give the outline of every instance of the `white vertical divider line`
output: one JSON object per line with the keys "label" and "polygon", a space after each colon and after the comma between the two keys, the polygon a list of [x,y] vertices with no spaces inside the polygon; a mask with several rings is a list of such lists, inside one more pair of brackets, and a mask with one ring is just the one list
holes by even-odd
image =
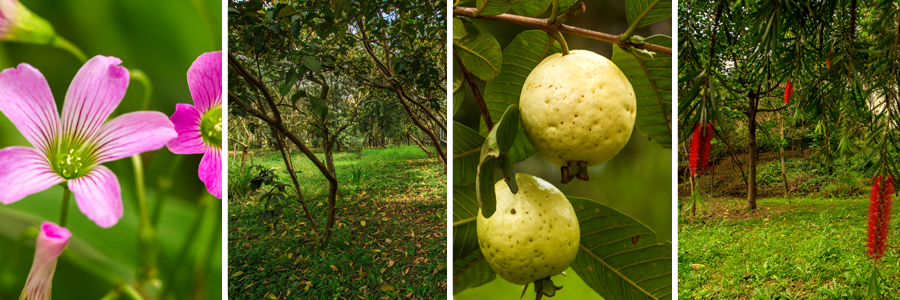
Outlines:
{"label": "white vertical divider line", "polygon": [[453,127],[451,122],[453,115],[453,84],[452,35],[452,22],[453,24],[452,12],[453,0],[445,0],[447,12],[446,14],[447,20],[446,19],[447,64],[445,70],[447,73],[446,79],[447,91],[447,136],[447,145],[445,153],[447,157],[447,214],[446,218],[447,228],[447,264],[446,268],[447,284],[447,300],[453,299],[453,283],[452,279],[453,271],[452,251],[453,247],[453,233],[452,218],[453,214],[452,210],[453,206],[452,192],[453,158],[452,152],[453,146]]}
{"label": "white vertical divider line", "polygon": [[678,218],[679,214],[678,205],[678,155],[679,151],[678,116],[678,58],[678,50],[679,45],[678,40],[678,0],[673,0],[672,13],[672,35],[673,39],[672,48],[673,52],[672,67],[672,92],[673,98],[671,115],[672,113],[672,135],[671,140],[673,141],[672,154],[672,164],[671,168],[672,180],[671,188],[672,192],[672,269],[673,274],[672,279],[672,287],[673,299],[678,300],[678,272],[677,268],[678,264]]}
{"label": "white vertical divider line", "polygon": [[221,279],[222,295],[223,299],[228,299],[227,285],[228,273],[228,248],[227,244],[228,224],[228,175],[228,151],[229,147],[228,134],[228,99],[227,95],[228,87],[227,75],[228,71],[227,59],[228,51],[227,45],[228,41],[227,36],[228,28],[227,24],[228,14],[228,2],[223,0],[221,23],[222,28],[221,47],[223,53],[222,58],[222,93],[223,117],[222,121],[223,133],[222,150],[224,155],[222,155],[222,185],[223,193],[221,209],[222,218],[221,237],[222,268],[221,273]]}

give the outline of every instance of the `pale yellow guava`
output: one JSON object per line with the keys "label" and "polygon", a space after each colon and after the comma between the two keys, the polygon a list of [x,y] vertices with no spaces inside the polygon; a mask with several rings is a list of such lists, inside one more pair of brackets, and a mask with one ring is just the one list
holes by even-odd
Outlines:
{"label": "pale yellow guava", "polygon": [[516,174],[518,193],[513,195],[505,181],[501,180],[495,184],[496,198],[496,212],[489,218],[484,218],[479,210],[477,220],[477,235],[480,248],[486,260],[493,270],[501,277],[512,283],[522,285],[553,275],[559,274],[571,265],[576,256],[580,240],[579,224],[573,207],[564,194],[553,185],[542,179],[526,174]]}
{"label": "pale yellow guava", "polygon": [[568,55],[556,54],[550,55],[536,66],[524,82],[519,104],[522,123],[527,136],[537,151],[547,160],[558,166],[565,166],[570,162],[586,162],[588,166],[598,165],[614,157],[624,146],[630,138],[636,117],[636,103],[634,91],[629,81],[618,67],[605,57],[586,50],[572,50]]}

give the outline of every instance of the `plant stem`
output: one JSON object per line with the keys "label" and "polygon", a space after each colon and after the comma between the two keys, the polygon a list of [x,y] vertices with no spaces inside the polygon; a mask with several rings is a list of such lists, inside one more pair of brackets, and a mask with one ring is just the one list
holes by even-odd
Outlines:
{"label": "plant stem", "polygon": [[150,101],[152,94],[152,84],[148,76],[144,72],[139,69],[131,69],[129,73],[130,73],[130,79],[140,82],[144,87],[144,98],[142,104],[142,110],[149,110],[150,106]]}
{"label": "plant stem", "polygon": [[558,0],[553,0],[552,5],[552,10],[550,18],[549,18],[547,23],[552,24],[556,23],[558,15],[558,13],[559,5]]}
{"label": "plant stem", "polygon": [[169,170],[168,171],[163,179],[161,179],[160,184],[156,197],[155,205],[151,216],[151,221],[154,227],[157,227],[160,217],[162,208],[167,198],[166,195],[169,190],[173,185],[172,178],[175,174],[181,161],[182,161],[183,155],[175,155],[173,160],[170,164]]}
{"label": "plant stem", "polygon": [[64,191],[63,192],[63,196],[62,203],[61,212],[59,220],[59,226],[61,227],[65,227],[66,223],[70,197],[71,197],[71,192],[67,187],[63,187]]}
{"label": "plant stem", "polygon": [[466,81],[469,85],[474,97],[479,106],[480,110],[485,122],[487,129],[490,130],[493,128],[493,123],[488,110],[486,103],[472,77],[471,73],[466,69],[458,55],[454,46],[453,52],[455,59],[459,64],[462,72]]}
{"label": "plant stem", "polygon": [[57,48],[62,49],[70,53],[78,59],[81,63],[85,63],[87,60],[85,56],[81,50],[72,43],[57,35],[54,39],[51,45]]}
{"label": "plant stem", "polygon": [[569,54],[569,50],[566,42],[564,38],[560,32],[555,33],[551,36],[560,44],[562,51],[562,55],[564,56]]}

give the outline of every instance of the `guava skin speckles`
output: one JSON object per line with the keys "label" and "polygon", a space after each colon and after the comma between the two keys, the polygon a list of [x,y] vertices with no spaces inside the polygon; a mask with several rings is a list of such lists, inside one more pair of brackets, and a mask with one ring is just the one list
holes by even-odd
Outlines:
{"label": "guava skin speckles", "polygon": [[568,162],[587,162],[588,167],[598,165],[614,157],[624,146],[630,138],[636,117],[636,102],[634,90],[627,78],[617,66],[603,56],[584,50],[572,50],[569,55],[553,54],[538,64],[525,80],[519,103],[522,123],[527,136],[537,151],[547,160],[558,166],[566,166]]}
{"label": "guava skin speckles", "polygon": [[512,194],[504,180],[495,183],[497,210],[490,218],[485,219],[479,210],[477,221],[477,234],[480,247],[488,263],[499,276],[512,283],[522,285],[550,276],[559,274],[571,265],[576,256],[580,240],[580,229],[574,209],[564,194],[551,184],[539,178],[526,174],[515,174],[519,189],[517,194]]}

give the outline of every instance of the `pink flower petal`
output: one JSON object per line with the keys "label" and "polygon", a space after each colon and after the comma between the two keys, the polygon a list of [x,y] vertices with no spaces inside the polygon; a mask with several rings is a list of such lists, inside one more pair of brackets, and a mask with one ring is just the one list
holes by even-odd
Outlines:
{"label": "pink flower petal", "polygon": [[35,253],[32,266],[27,279],[25,287],[22,292],[20,299],[34,300],[47,299],[51,299],[52,281],[57,263],[57,259],[69,242],[71,234],[67,229],[50,222],[43,222],[36,242]]}
{"label": "pink flower petal", "polygon": [[68,135],[73,135],[78,141],[86,141],[92,138],[100,128],[103,123],[117,107],[123,98],[129,83],[129,73],[127,69],[117,65],[121,64],[121,60],[114,57],[94,56],[78,71],[68,89],[63,107],[62,120],[62,130]]}
{"label": "pink flower petal", "polygon": [[123,206],[121,198],[121,192],[119,183],[114,173],[105,166],[97,166],[86,175],[69,181],[68,186],[74,194],[77,205],[80,211],[99,226],[104,228],[108,228],[116,224],[123,214]]}
{"label": "pink flower petal", "polygon": [[95,139],[96,145],[98,145],[96,160],[96,164],[120,159],[144,152],[157,150],[163,147],[166,143],[177,135],[172,123],[165,114],[153,111],[141,111],[124,114],[102,125]]}
{"label": "pink flower petal", "polygon": [[53,139],[59,131],[59,114],[48,84],[42,74],[32,66],[23,63],[19,65],[17,69],[7,69],[0,73],[0,112],[6,115],[27,140],[37,149],[46,154]]}
{"label": "pink flower petal", "polygon": [[199,177],[206,185],[208,191],[214,196],[220,199],[222,198],[222,173],[221,150],[214,147],[208,147],[199,165],[198,172]]}
{"label": "pink flower petal", "polygon": [[47,158],[35,149],[24,147],[15,146],[1,149],[0,150],[0,184],[0,203],[9,204],[22,199],[27,196],[47,189],[57,184],[61,183],[66,180],[55,173],[47,162]]}
{"label": "pink flower petal", "polygon": [[176,106],[176,112],[172,115],[171,120],[177,133],[177,137],[168,141],[167,146],[169,150],[176,154],[189,154],[204,153],[207,147],[201,137],[200,126],[202,115],[198,109],[191,105],[178,103]]}
{"label": "pink flower petal", "polygon": [[187,73],[188,84],[196,107],[202,114],[208,111],[213,107],[221,105],[222,101],[222,51],[217,51],[201,54],[193,63]]}

